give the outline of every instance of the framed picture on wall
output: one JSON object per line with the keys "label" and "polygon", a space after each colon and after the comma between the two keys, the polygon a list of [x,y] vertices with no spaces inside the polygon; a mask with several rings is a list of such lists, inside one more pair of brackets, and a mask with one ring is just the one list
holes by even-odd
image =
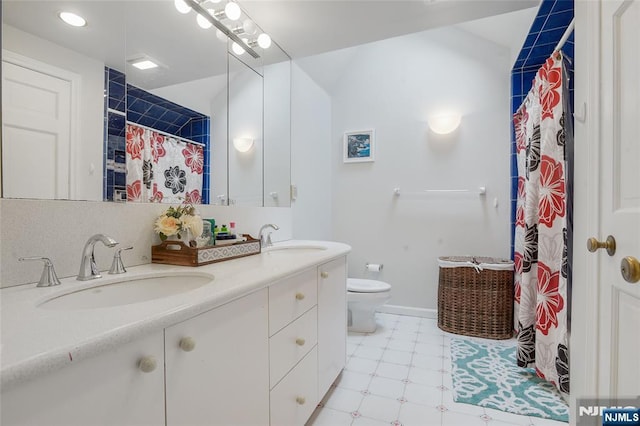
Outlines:
{"label": "framed picture on wall", "polygon": [[374,161],[374,130],[367,130],[363,131],[346,132],[344,135],[344,148],[343,150],[345,163],[360,162],[370,162]]}

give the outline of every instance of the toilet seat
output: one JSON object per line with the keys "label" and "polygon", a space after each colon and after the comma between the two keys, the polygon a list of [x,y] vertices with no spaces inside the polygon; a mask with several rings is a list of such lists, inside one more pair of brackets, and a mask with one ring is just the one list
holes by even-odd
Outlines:
{"label": "toilet seat", "polygon": [[366,279],[359,279],[349,278],[347,281],[347,289],[349,292],[362,293],[377,293],[389,291],[391,288],[390,284],[381,281]]}

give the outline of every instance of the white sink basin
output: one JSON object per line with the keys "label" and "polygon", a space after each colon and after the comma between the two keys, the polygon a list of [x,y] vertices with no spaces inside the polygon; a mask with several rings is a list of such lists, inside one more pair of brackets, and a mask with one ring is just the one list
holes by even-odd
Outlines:
{"label": "white sink basin", "polygon": [[268,254],[303,254],[315,252],[322,251],[327,249],[327,247],[319,245],[276,245],[264,248],[263,251]]}
{"label": "white sink basin", "polygon": [[40,308],[58,310],[89,309],[133,304],[167,297],[191,291],[209,283],[215,278],[211,275],[205,274],[177,274],[171,275],[134,277],[91,287],[53,297],[39,304]]}

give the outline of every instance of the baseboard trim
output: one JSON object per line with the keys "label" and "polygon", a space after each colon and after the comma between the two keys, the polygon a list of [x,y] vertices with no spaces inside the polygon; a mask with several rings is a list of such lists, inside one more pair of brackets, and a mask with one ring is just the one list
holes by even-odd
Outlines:
{"label": "baseboard trim", "polygon": [[394,314],[400,315],[404,315],[435,319],[437,318],[437,310],[435,309],[420,308],[395,305],[387,305],[385,304],[377,309],[378,312]]}

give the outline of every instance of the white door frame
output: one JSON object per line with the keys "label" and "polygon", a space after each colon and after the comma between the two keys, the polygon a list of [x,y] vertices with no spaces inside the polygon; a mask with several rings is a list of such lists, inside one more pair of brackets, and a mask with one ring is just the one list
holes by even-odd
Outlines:
{"label": "white door frame", "polygon": [[575,138],[574,201],[573,273],[572,288],[572,312],[570,350],[571,387],[570,391],[571,413],[576,414],[576,398],[596,397],[598,393],[598,357],[599,347],[598,328],[599,310],[598,305],[600,265],[586,250],[586,240],[592,236],[600,236],[600,202],[601,198],[599,154],[600,148],[600,60],[601,56],[600,35],[600,2],[589,0],[575,0],[575,70],[575,118],[574,134]]}
{"label": "white door frame", "polygon": [[78,147],[79,133],[80,88],[82,81],[82,77],[78,74],[72,72],[5,49],[2,49],[2,61],[6,62],[60,79],[69,82],[71,89],[71,105],[69,129],[69,199],[77,199],[76,180],[77,168],[77,157],[76,152]]}

